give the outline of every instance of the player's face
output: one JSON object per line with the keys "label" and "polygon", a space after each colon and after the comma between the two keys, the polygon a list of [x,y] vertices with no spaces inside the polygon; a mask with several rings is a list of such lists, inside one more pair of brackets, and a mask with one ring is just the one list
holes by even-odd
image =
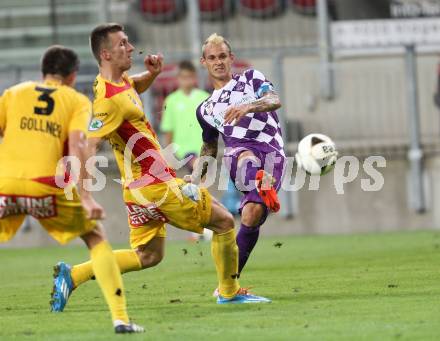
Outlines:
{"label": "player's face", "polygon": [[222,43],[223,44],[208,44],[205,48],[204,55],[201,59],[202,64],[206,67],[208,73],[212,78],[225,81],[229,80],[232,76],[232,64],[234,59],[234,55],[230,52],[226,44]]}
{"label": "player's face", "polygon": [[134,46],[129,43],[127,35],[122,31],[111,33],[108,36],[111,47],[109,51],[109,59],[110,63],[122,71],[125,71],[131,68],[132,62],[132,54],[134,50]]}
{"label": "player's face", "polygon": [[189,70],[183,70],[179,71],[177,79],[179,88],[189,91],[195,87],[197,82],[197,80],[196,73]]}

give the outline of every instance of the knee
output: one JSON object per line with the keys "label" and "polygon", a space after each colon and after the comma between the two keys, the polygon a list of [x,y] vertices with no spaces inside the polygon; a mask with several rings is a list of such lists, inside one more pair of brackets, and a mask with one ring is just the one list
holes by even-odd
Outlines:
{"label": "knee", "polygon": [[103,231],[100,225],[97,225],[93,230],[81,236],[81,237],[89,249],[91,249],[105,239]]}
{"label": "knee", "polygon": [[217,233],[225,233],[234,228],[234,223],[235,225],[234,219],[231,213],[230,212],[225,210],[224,214],[217,224]]}
{"label": "knee", "polygon": [[244,208],[242,212],[242,218],[241,220],[244,225],[251,227],[256,227],[260,225],[263,218],[265,214],[265,208],[263,205],[254,203],[248,203]]}
{"label": "knee", "polygon": [[161,262],[164,256],[163,252],[158,250],[153,252],[144,250],[139,250],[138,248],[137,253],[137,254],[139,258],[143,269],[155,266]]}
{"label": "knee", "polygon": [[[157,265],[161,262],[163,258],[163,254],[158,252],[156,252],[151,255],[150,256],[148,263],[146,264],[148,267],[152,267]],[[145,267],[144,265],[143,267]]]}

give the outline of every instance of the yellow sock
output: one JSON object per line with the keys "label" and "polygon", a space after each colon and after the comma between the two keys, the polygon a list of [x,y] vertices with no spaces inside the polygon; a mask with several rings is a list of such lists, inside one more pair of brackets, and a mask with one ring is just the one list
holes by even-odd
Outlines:
{"label": "yellow sock", "polygon": [[97,281],[103,293],[112,315],[113,321],[118,320],[128,323],[129,321],[126,308],[126,302],[122,279],[115,257],[110,246],[107,241],[102,241],[93,248],[90,251],[92,267]]}
{"label": "yellow sock", "polygon": [[125,250],[118,250],[114,251],[115,256],[120,269],[122,273],[141,270],[142,269],[142,265],[140,260],[136,252],[137,251],[127,249]]}
{"label": "yellow sock", "polygon": [[[137,254],[134,250],[117,250],[113,252],[114,254],[121,273],[136,271],[142,269],[141,263]],[[75,265],[72,267],[71,274],[75,289],[81,284],[91,279],[94,275],[91,261],[88,261],[81,264]]]}
{"label": "yellow sock", "polygon": [[233,228],[230,231],[220,234],[214,232],[211,244],[211,251],[216,267],[219,284],[219,292],[222,297],[229,298],[233,297],[239,289],[239,285],[237,277],[238,269],[238,248],[236,244],[235,232]]}

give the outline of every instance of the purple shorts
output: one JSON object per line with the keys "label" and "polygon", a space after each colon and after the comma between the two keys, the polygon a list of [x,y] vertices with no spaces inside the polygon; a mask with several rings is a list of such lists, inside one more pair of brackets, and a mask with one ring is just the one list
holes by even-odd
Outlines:
{"label": "purple shorts", "polygon": [[[278,152],[274,151],[270,153],[260,152],[256,148],[240,147],[238,148],[229,148],[225,151],[224,160],[225,164],[229,171],[231,180],[234,182],[236,188],[243,193],[239,211],[249,202],[260,203],[266,206],[256,189],[255,178],[257,170],[263,169],[274,177],[275,181],[274,188],[278,191],[281,186],[283,171],[285,163],[285,157]],[[239,161],[240,154],[246,151],[250,151],[255,155],[250,157],[244,157]]]}

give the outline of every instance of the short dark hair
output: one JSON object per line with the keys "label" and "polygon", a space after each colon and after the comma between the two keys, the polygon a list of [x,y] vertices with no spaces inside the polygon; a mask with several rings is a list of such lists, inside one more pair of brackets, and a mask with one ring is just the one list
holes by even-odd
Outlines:
{"label": "short dark hair", "polygon": [[179,72],[184,70],[196,73],[196,69],[194,65],[191,61],[187,60],[184,60],[180,62],[178,66]]}
{"label": "short dark hair", "polygon": [[45,52],[42,57],[41,64],[41,69],[43,76],[50,74],[56,74],[65,77],[78,70],[79,66],[79,59],[77,54],[73,50],[60,45],[53,45],[48,48]]}
{"label": "short dark hair", "polygon": [[100,54],[103,44],[107,42],[108,34],[117,32],[124,31],[124,27],[120,24],[116,23],[106,23],[98,26],[94,28],[90,35],[90,44],[92,52],[95,58],[99,64],[101,63]]}

